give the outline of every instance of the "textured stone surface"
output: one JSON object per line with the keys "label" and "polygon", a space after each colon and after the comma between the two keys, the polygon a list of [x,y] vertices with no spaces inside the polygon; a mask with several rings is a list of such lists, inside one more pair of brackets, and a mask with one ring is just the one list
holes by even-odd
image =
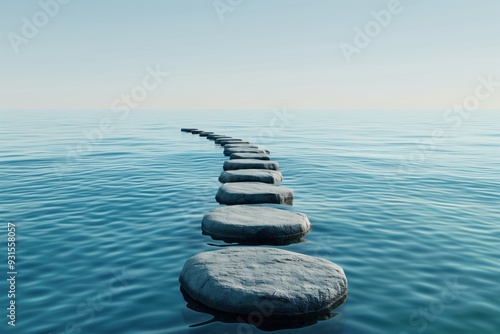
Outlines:
{"label": "textured stone surface", "polygon": [[253,153],[270,154],[270,151],[256,148],[228,148],[224,147],[224,151],[223,152],[225,156],[229,156],[234,153]]}
{"label": "textured stone surface", "polygon": [[237,152],[239,153],[233,153],[230,155],[230,159],[232,160],[243,159],[249,159],[266,160],[270,160],[270,158],[269,154],[263,153],[243,153]]}
{"label": "textured stone surface", "polygon": [[242,169],[238,170],[234,170],[226,171],[222,172],[219,178],[220,183],[239,182],[261,182],[266,183],[273,184],[277,182],[281,182],[283,179],[281,172],[272,170],[260,169]]}
{"label": "textured stone surface", "polygon": [[236,138],[217,138],[215,141],[216,144],[220,144],[222,142],[242,142],[242,139]]}
{"label": "textured stone surface", "polygon": [[199,130],[196,128],[181,128],[181,131],[184,132],[192,132],[194,130]]}
{"label": "textured stone surface", "polygon": [[214,309],[231,313],[250,314],[254,312],[262,312],[262,308],[270,310],[271,316],[285,315],[289,316],[317,312],[339,306],[346,299],[348,291],[346,275],[341,267],[327,260],[274,248],[252,247],[239,247],[216,251],[204,252],[196,255],[187,260],[182,270],[179,280],[183,289],[194,299]]}
{"label": "textured stone surface", "polygon": [[234,160],[228,160],[224,162],[223,167],[225,171],[229,170],[248,169],[260,169],[279,170],[279,166],[278,162],[274,161],[267,161],[255,159],[238,159]]}
{"label": "textured stone surface", "polygon": [[261,204],[265,203],[282,204],[287,204],[292,205],[294,196],[293,190],[285,187],[279,186],[258,182],[235,182],[233,183],[226,183],[219,188],[215,198],[218,203],[227,205],[248,204]]}
{"label": "textured stone surface", "polygon": [[306,235],[311,229],[311,224],[305,214],[287,211],[274,208],[248,205],[238,205],[234,206],[226,206],[215,208],[205,215],[202,221],[202,228],[205,233],[216,239],[239,241],[266,242],[266,241],[279,240],[283,241],[293,239],[299,239]]}

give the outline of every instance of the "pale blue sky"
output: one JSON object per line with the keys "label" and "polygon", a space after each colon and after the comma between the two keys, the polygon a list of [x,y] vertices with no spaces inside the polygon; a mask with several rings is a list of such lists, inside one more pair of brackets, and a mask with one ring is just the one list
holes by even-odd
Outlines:
{"label": "pale blue sky", "polygon": [[[500,0],[401,0],[400,12],[392,15],[391,22],[348,62],[339,47],[344,42],[354,45],[355,27],[363,28],[373,20],[371,12],[387,9],[389,1],[367,0],[220,0],[219,3],[237,4],[220,19],[212,0],[73,0],[61,6],[33,38],[26,38],[16,53],[10,40],[14,34],[22,36],[23,16],[32,22],[33,16],[42,10],[39,1],[1,1],[0,6],[1,51],[0,56],[0,109],[107,109],[116,99],[142,83],[147,66],[168,69],[170,76],[137,105],[142,109],[271,109],[286,106],[291,109],[445,109],[474,93],[479,77],[492,75],[500,83]],[[500,109],[500,86],[494,95],[481,103],[481,109]],[[48,4],[57,0],[41,0]]]}

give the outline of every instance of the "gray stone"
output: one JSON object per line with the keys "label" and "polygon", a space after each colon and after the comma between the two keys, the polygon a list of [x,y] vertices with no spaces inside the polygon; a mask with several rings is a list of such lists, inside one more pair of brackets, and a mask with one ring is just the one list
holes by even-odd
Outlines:
{"label": "gray stone", "polygon": [[227,145],[232,145],[236,144],[243,145],[251,145],[251,143],[247,141],[240,141],[236,142],[232,141],[222,141],[218,144],[224,147]]}
{"label": "gray stone", "polygon": [[269,310],[271,316],[283,316],[302,315],[334,308],[341,305],[345,301],[348,291],[348,284],[344,271],[340,266],[324,259],[314,257],[274,248],[254,247],[240,247],[214,251],[204,252],[196,255],[187,260],[182,270],[179,280],[184,291],[195,300],[207,306],[220,311],[242,314],[262,314],[262,309]]}
{"label": "gray stone", "polygon": [[234,206],[226,206],[215,208],[205,215],[202,221],[202,230],[213,238],[218,239],[234,241],[255,242],[267,242],[293,240],[299,240],[311,230],[311,226],[310,222],[305,214],[282,210],[274,208],[248,205],[238,205]]}
{"label": "gray stone", "polygon": [[199,134],[204,131],[202,130],[195,129],[197,130],[192,130],[191,133],[194,134]]}
{"label": "gray stone", "polygon": [[255,153],[266,154],[270,154],[270,151],[261,149],[253,148],[228,148],[224,147],[224,151],[223,152],[225,156],[229,156],[234,153]]}
{"label": "gray stone", "polygon": [[238,142],[242,142],[242,139],[234,138],[217,138],[215,141],[216,144],[218,144],[222,141],[227,141]]}
{"label": "gray stone", "polygon": [[281,182],[283,179],[281,172],[272,170],[260,169],[242,169],[238,170],[234,170],[226,171],[222,172],[218,179],[221,183],[240,182],[259,182],[273,184],[277,182]]}
{"label": "gray stone", "polygon": [[226,183],[219,188],[215,198],[218,203],[227,205],[248,204],[261,204],[265,203],[280,204],[285,204],[292,205],[294,196],[293,190],[285,187],[279,186],[258,182],[235,182],[233,183]]}
{"label": "gray stone", "polygon": [[260,148],[256,145],[250,144],[240,144],[237,143],[233,144],[228,144],[224,145],[224,148],[227,149],[256,149]]}
{"label": "gray stone", "polygon": [[266,160],[270,160],[270,156],[268,154],[260,153],[242,153],[238,152],[240,153],[233,153],[230,155],[230,159],[232,160],[243,159],[249,159]]}
{"label": "gray stone", "polygon": [[215,134],[211,134],[213,135],[209,135],[208,134],[207,139],[214,140],[220,138],[233,138],[225,135]]}
{"label": "gray stone", "polygon": [[194,130],[199,130],[196,128],[181,128],[181,131],[184,132],[192,132]]}
{"label": "gray stone", "polygon": [[199,136],[202,137],[206,137],[211,134],[213,134],[213,132],[203,132],[199,133]]}
{"label": "gray stone", "polygon": [[239,159],[235,160],[228,160],[224,162],[223,168],[226,172],[228,170],[249,169],[260,169],[279,170],[279,166],[278,162],[274,161],[267,161],[255,159]]}

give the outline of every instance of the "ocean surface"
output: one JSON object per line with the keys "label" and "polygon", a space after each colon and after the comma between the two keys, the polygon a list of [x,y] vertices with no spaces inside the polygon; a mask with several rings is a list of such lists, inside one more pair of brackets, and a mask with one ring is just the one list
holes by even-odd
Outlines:
{"label": "ocean surface", "polygon": [[[332,318],[304,327],[278,330],[274,333],[409,334],[413,333],[500,334],[500,113],[476,111],[467,116],[442,112],[308,112],[283,109],[258,112],[171,112],[135,111],[120,114],[109,111],[77,112],[0,112],[0,165],[1,281],[0,285],[1,333],[94,333],[187,334],[264,333],[258,327],[236,323],[188,308],[177,281],[185,260],[199,252],[222,249],[223,243],[201,234],[200,221],[205,213],[218,205],[214,198],[225,158],[220,147],[200,136],[180,132],[180,127],[196,127],[253,141],[270,150],[273,158],[280,163],[285,180],[282,184],[295,190],[294,210],[307,214],[314,228],[301,243],[277,247],[327,259],[344,267],[349,283],[349,297]],[[16,224],[16,328],[7,325],[7,222]]]}

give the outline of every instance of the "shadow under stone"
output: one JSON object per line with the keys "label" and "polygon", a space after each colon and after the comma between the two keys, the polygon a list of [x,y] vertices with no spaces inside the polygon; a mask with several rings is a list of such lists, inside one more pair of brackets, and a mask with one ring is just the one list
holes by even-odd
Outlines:
{"label": "shadow under stone", "polygon": [[210,243],[208,244],[212,246],[223,247],[243,245],[246,246],[262,246],[266,245],[271,246],[285,246],[293,244],[305,242],[304,235],[302,234],[296,237],[280,238],[261,238],[243,239],[226,237],[222,237],[211,234],[207,232],[202,229],[202,235],[210,236],[213,240],[225,242],[226,244],[222,245]]}
{"label": "shadow under stone", "polygon": [[269,332],[287,329],[296,329],[311,326],[321,321],[330,319],[336,317],[339,313],[332,313],[332,310],[341,305],[346,300],[347,296],[336,304],[329,308],[320,312],[301,315],[285,316],[273,316],[272,313],[264,308],[260,311],[256,311],[251,314],[234,314],[216,310],[205,305],[195,300],[180,286],[180,289],[188,308],[194,311],[208,314],[213,316],[212,319],[204,322],[190,325],[189,327],[198,327],[210,324],[215,322],[232,323],[239,323],[243,326],[254,326],[260,330]]}

